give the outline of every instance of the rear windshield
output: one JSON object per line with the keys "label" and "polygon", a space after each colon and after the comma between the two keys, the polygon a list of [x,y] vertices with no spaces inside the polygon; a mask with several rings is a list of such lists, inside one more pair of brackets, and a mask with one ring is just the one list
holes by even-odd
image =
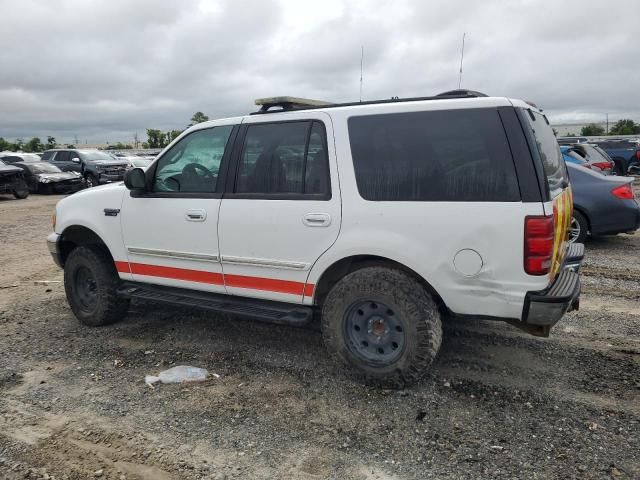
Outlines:
{"label": "rear windshield", "polygon": [[361,116],[351,117],[348,121],[351,150],[359,193],[367,201],[520,201],[520,196],[514,165],[501,121],[496,109],[464,109]]}
{"label": "rear windshield", "polygon": [[557,196],[564,188],[568,183],[568,176],[566,168],[558,143],[551,127],[547,122],[544,116],[532,110],[524,110],[522,116],[525,120],[525,128],[530,145],[531,150],[535,160],[542,164],[544,173],[547,181],[551,197]]}

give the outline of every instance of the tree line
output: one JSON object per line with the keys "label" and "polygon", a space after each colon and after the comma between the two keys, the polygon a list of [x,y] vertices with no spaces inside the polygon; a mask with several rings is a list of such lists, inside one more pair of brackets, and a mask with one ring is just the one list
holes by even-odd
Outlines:
{"label": "tree line", "polygon": [[[627,135],[640,135],[640,124],[635,123],[632,119],[623,119],[616,122],[607,134],[605,130],[602,126],[592,123],[586,125],[581,129],[580,134],[582,136],[603,136],[610,135],[608,136]],[[576,135],[570,132],[567,136],[571,137]]]}
{"label": "tree line", "polygon": [[[34,137],[27,141],[21,138],[17,138],[15,142],[11,142],[0,137],[0,151],[21,151],[30,153],[41,152],[48,149],[56,148],[57,144],[55,137],[51,136],[47,136],[46,143],[43,143],[40,138]],[[146,129],[148,140],[142,143],[142,148],[163,148],[180,135],[185,130],[172,130],[164,132],[158,129]],[[208,116],[201,112],[196,112],[191,119],[190,126],[210,120]],[[130,145],[119,142],[110,146],[110,149],[124,150],[134,148]],[[75,145],[67,145],[67,148],[75,148]]]}

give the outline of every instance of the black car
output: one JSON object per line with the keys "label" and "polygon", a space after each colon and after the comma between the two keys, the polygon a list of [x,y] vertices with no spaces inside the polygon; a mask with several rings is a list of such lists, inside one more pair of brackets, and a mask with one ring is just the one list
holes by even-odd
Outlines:
{"label": "black car", "polygon": [[56,149],[45,151],[43,155],[42,160],[50,163],[58,167],[63,171],[72,171],[79,172],[85,180],[87,187],[91,187],[112,182],[122,181],[126,172],[131,166],[127,160],[123,160],[117,159],[108,153],[97,150],[86,149]]}
{"label": "black car", "polygon": [[28,198],[29,193],[29,189],[24,179],[22,170],[14,165],[7,165],[0,160],[0,194],[13,194],[15,198],[20,199]]}
{"label": "black car", "polygon": [[70,193],[75,192],[83,188],[85,184],[84,180],[80,174],[76,172],[63,172],[57,167],[46,162],[16,162],[13,165],[22,169],[24,173],[24,177],[27,183],[29,190],[34,193]]}
{"label": "black car", "polygon": [[640,226],[640,207],[634,196],[632,185],[633,179],[629,177],[606,176],[579,165],[566,162],[568,169],[573,193],[574,211],[569,231],[570,235],[570,241],[582,243],[590,232],[592,236],[624,233],[634,233]]}

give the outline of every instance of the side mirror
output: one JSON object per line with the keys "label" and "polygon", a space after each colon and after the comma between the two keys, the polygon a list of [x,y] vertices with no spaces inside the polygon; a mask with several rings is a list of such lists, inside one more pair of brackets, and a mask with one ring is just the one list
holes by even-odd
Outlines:
{"label": "side mirror", "polygon": [[124,183],[127,188],[132,191],[144,191],[146,188],[146,178],[144,170],[140,168],[133,168],[125,173],[124,179]]}
{"label": "side mirror", "polygon": [[80,163],[80,159],[77,157],[75,157],[71,159],[71,162],[76,163]]}

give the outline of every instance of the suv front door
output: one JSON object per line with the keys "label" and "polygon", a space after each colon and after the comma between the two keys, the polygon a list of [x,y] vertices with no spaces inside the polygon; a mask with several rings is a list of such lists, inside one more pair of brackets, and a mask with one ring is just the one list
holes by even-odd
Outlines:
{"label": "suv front door", "polygon": [[299,112],[288,115],[291,121],[265,123],[265,116],[247,117],[240,129],[225,195],[221,206],[219,222],[220,250],[223,264],[226,289],[230,294],[298,303],[311,301],[314,287],[306,282],[311,266],[336,240],[340,228],[341,214],[335,151],[330,116],[321,112]]}
{"label": "suv front door", "polygon": [[234,126],[222,124],[194,131],[182,138],[161,156],[147,171],[148,191],[142,194],[127,191],[121,208],[123,240],[128,254],[128,263],[118,265],[118,270],[127,278],[141,282],[221,293],[225,293],[224,283],[218,249],[217,227],[222,188],[221,169],[226,165],[235,131]]}
{"label": "suv front door", "polygon": [[71,161],[72,156],[72,152],[66,150],[62,150],[56,152],[52,160],[50,160],[51,163],[59,168],[63,171],[80,171],[80,164],[76,164]]}

